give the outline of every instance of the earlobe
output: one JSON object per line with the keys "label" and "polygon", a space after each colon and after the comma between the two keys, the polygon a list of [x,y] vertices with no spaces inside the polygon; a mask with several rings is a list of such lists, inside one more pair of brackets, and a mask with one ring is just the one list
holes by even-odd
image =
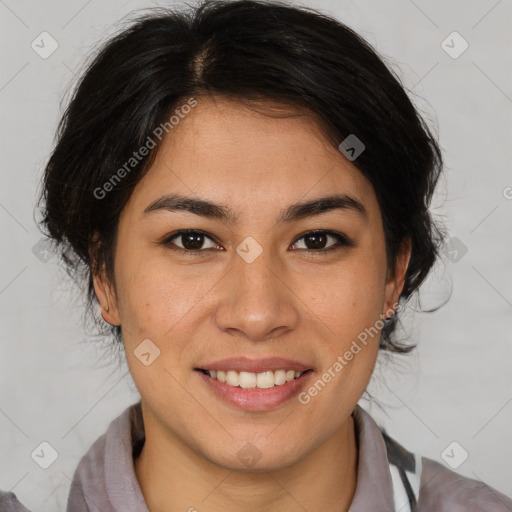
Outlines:
{"label": "earlobe", "polygon": [[103,269],[100,273],[94,274],[93,281],[95,292],[101,308],[101,315],[106,322],[112,325],[120,325],[120,321],[118,313],[117,302],[115,295],[113,292]]}

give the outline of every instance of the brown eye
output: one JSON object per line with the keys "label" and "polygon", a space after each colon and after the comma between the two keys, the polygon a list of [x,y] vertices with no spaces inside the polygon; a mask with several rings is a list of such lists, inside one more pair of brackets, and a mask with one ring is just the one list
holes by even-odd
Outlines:
{"label": "brown eye", "polygon": [[[305,247],[298,249],[316,252],[323,252],[338,248],[341,246],[352,246],[352,243],[344,234],[327,231],[312,231],[301,236],[293,245],[293,247],[297,248],[298,242],[303,239]],[[333,239],[338,243],[332,244],[327,246],[329,239]]]}
{"label": "brown eye", "polygon": [[[187,230],[185,231],[180,231],[171,236],[166,238],[162,243],[165,245],[175,246],[176,250],[180,250],[186,252],[201,252],[207,249],[210,249],[218,247],[214,240],[201,231],[193,230]],[[204,246],[204,245],[207,240],[211,241],[210,246]],[[175,240],[181,244],[175,242]]]}

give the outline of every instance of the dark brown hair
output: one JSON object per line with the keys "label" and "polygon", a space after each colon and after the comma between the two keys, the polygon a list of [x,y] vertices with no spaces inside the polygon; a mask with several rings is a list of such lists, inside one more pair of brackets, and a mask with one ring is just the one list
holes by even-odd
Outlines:
{"label": "dark brown hair", "polygon": [[[56,144],[45,170],[40,200],[45,233],[56,242],[69,274],[86,287],[88,310],[93,313],[97,303],[92,280],[93,269],[104,265],[110,279],[114,284],[113,259],[119,216],[134,188],[154,160],[161,142],[156,139],[154,148],[107,193],[99,197],[97,192],[135,152],[149,140],[157,127],[167,123],[177,107],[192,97],[218,95],[242,101],[266,98],[315,115],[329,140],[337,147],[349,135],[354,134],[366,147],[353,163],[371,182],[376,193],[383,219],[389,270],[393,273],[400,244],[409,237],[412,244],[412,253],[400,299],[405,302],[425,279],[436,261],[443,238],[442,231],[431,218],[429,207],[442,167],[441,151],[421,115],[416,111],[399,79],[367,41],[342,23],[315,10],[288,5],[283,2],[250,0],[230,1],[212,0],[188,9],[156,8],[138,18],[103,44],[83,74],[59,124]],[[409,352],[415,345],[403,345],[391,337],[398,319],[397,314],[382,327],[381,348],[392,352]],[[114,326],[111,330],[117,341],[121,341],[121,329]],[[104,326],[103,320],[95,313],[97,326]],[[98,233],[100,244],[94,244],[93,233]]]}

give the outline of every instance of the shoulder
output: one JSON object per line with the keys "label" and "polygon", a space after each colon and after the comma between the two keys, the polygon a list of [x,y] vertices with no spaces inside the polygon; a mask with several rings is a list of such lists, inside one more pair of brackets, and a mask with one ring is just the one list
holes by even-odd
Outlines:
{"label": "shoulder", "polygon": [[20,503],[14,493],[10,492],[5,492],[0,490],[0,512],[29,512],[31,511]]}
{"label": "shoulder", "polygon": [[455,512],[479,512],[483,510],[487,512],[512,512],[512,500],[483,482],[463,476],[449,469],[443,465],[429,458],[422,457],[422,467],[420,489],[418,504],[418,511]]}
{"label": "shoulder", "polygon": [[483,482],[463,476],[434,460],[409,451],[388,435],[384,429],[380,429],[386,444],[387,455],[390,466],[396,466],[402,473],[402,478],[408,481],[403,483],[408,489],[408,494],[413,495],[417,501],[417,512],[480,512],[484,510],[488,512],[512,512],[512,499],[506,496]]}

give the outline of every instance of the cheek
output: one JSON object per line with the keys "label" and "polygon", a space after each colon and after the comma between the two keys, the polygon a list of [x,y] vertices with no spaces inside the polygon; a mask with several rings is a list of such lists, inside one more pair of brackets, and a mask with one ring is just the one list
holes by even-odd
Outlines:
{"label": "cheek", "polygon": [[181,351],[185,333],[190,331],[190,322],[203,312],[202,300],[212,286],[209,280],[198,274],[191,266],[182,270],[170,267],[163,258],[153,260],[132,258],[131,260],[125,260],[119,266],[118,300],[121,322],[125,336],[125,341],[132,345],[139,343],[144,339],[149,338],[161,348],[165,346],[166,350]]}
{"label": "cheek", "polygon": [[[187,349],[192,339],[193,325],[204,310],[201,300],[211,286],[201,285],[197,278],[188,279],[178,273],[169,272],[169,266],[155,260],[134,261],[126,261],[119,269],[119,307],[126,358],[133,379],[141,395],[148,401],[153,401],[156,408],[175,404],[171,407],[186,410],[192,416],[197,413],[192,402],[185,401],[181,384],[188,378],[184,364],[187,359]],[[144,362],[144,356],[149,353]]]}
{"label": "cheek", "polygon": [[318,327],[322,333],[322,343],[317,347],[322,353],[322,370],[328,389],[316,402],[318,407],[322,402],[322,407],[342,407],[343,403],[338,397],[342,396],[350,402],[359,398],[371,377],[378,352],[382,324],[380,318],[384,297],[384,288],[383,284],[385,272],[382,261],[372,255],[360,252],[356,257],[345,260],[344,265],[331,269],[328,276],[322,277],[322,292],[311,296],[308,306],[314,313],[319,322]]}
{"label": "cheek", "polygon": [[384,271],[379,263],[373,258],[367,258],[363,255],[359,255],[346,264],[338,267],[332,267],[326,275],[321,278],[322,285],[318,286],[319,282],[314,286],[322,291],[311,296],[311,291],[309,291],[310,301],[309,307],[331,327],[334,332],[343,339],[356,335],[370,323],[374,323],[378,319],[382,307],[384,296]]}
{"label": "cheek", "polygon": [[[308,306],[315,314],[317,325],[317,332],[321,332],[316,349],[321,356],[321,370],[315,380],[304,392],[300,399],[306,410],[314,410],[317,418],[331,418],[330,425],[334,428],[338,418],[346,416],[362,395],[371,378],[378,353],[380,340],[379,317],[382,305],[382,279],[377,267],[364,264],[355,264],[350,269],[346,268],[332,273],[331,278],[326,282],[322,293],[312,298]],[[310,403],[313,409],[307,409]]]}

